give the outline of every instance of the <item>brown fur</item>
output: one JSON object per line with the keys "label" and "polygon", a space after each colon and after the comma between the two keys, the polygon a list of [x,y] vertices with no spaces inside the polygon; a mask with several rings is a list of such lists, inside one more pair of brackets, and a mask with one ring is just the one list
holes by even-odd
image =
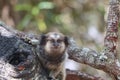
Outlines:
{"label": "brown fur", "polygon": [[40,45],[43,49],[44,50],[41,56],[42,65],[48,70],[49,73],[50,71],[49,76],[49,77],[53,77],[51,78],[55,79],[58,77],[56,76],[62,75],[62,79],[60,80],[65,80],[65,76],[66,78],[65,73],[66,75],[65,70],[65,66],[64,68],[65,61],[67,57],[66,50],[68,45],[68,41],[66,36],[65,36],[61,33],[53,32],[51,32],[42,36],[41,37]]}

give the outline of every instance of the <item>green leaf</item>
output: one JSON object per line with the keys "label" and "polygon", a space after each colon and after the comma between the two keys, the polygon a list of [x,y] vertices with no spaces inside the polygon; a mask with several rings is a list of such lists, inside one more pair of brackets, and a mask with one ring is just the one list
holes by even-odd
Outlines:
{"label": "green leaf", "polygon": [[29,23],[32,18],[32,16],[28,14],[22,19],[22,20],[20,24],[18,25],[18,29],[21,30],[22,30],[26,27],[27,27]]}
{"label": "green leaf", "polygon": [[31,12],[33,16],[34,15],[35,16],[39,14],[39,8],[37,7],[33,7]]}
{"label": "green leaf", "polygon": [[38,27],[41,32],[45,32],[47,29],[46,23],[42,20],[40,18],[37,23],[38,25]]}
{"label": "green leaf", "polygon": [[18,11],[30,11],[32,7],[30,4],[19,4],[15,6],[15,10]]}
{"label": "green leaf", "polygon": [[53,9],[54,8],[54,4],[51,2],[40,2],[38,5],[39,8],[42,9]]}

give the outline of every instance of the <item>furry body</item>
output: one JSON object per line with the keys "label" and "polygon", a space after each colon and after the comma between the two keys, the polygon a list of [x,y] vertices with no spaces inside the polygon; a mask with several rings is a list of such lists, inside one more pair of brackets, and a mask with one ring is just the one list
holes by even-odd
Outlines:
{"label": "furry body", "polygon": [[[42,65],[48,74],[49,78],[51,78],[51,80],[65,80],[66,75],[65,70],[65,69],[64,65],[67,57],[66,50],[68,45],[68,41],[67,37],[60,33],[55,32],[51,32],[47,34],[41,36],[40,45],[40,49],[41,47],[43,51],[40,52],[40,58]],[[61,77],[61,79],[58,78]]]}

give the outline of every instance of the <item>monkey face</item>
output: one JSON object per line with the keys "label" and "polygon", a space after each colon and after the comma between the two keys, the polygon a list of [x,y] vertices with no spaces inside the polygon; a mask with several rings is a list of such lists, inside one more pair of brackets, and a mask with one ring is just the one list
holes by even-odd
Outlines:
{"label": "monkey face", "polygon": [[51,32],[49,33],[45,35],[44,34],[43,41],[39,42],[43,45],[44,45],[44,47],[45,51],[49,54],[55,54],[53,55],[63,54],[68,45],[68,42],[67,37],[60,33],[55,32]]}
{"label": "monkey face", "polygon": [[45,50],[49,53],[63,53],[63,51],[64,51],[66,47],[64,41],[64,40],[61,36],[57,34],[52,34],[54,35],[50,35],[46,40]]}

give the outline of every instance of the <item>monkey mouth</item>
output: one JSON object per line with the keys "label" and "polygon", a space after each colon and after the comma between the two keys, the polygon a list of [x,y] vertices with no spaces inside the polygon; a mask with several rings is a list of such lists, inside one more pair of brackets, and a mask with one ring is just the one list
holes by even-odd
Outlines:
{"label": "monkey mouth", "polygon": [[61,47],[56,46],[54,47],[52,48],[54,49],[59,49]]}
{"label": "monkey mouth", "polygon": [[54,52],[59,52],[60,50],[60,48],[52,48],[51,51]]}
{"label": "monkey mouth", "polygon": [[58,50],[62,49],[61,48],[61,46],[52,46],[51,49]]}

